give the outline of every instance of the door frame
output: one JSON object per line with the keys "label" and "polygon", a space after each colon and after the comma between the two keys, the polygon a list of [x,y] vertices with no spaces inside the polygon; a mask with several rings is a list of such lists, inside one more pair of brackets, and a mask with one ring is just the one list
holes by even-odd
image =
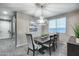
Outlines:
{"label": "door frame", "polygon": [[[0,19],[0,21],[2,21],[11,22],[11,26],[10,29],[11,27],[11,31],[12,33],[12,28],[13,30],[12,25],[12,20],[8,20]],[[0,40],[5,39],[11,39],[12,38],[12,34],[10,38],[1,38]]]}

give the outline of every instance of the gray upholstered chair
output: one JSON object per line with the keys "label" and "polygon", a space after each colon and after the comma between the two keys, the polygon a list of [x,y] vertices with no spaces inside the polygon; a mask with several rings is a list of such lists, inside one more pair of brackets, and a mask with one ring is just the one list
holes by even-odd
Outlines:
{"label": "gray upholstered chair", "polygon": [[57,46],[58,34],[53,34],[55,35],[51,35],[49,39],[48,37],[49,41],[46,43],[42,45],[46,47],[49,48],[49,54],[51,57],[51,48],[53,48],[54,52],[56,50]]}
{"label": "gray upholstered chair", "polygon": [[49,41],[42,45],[48,48],[49,50],[49,54],[51,57],[51,49],[54,45],[53,46],[54,40],[54,36],[49,36],[51,37],[47,39],[49,39]]}
{"label": "gray upholstered chair", "polygon": [[38,51],[41,47],[41,46],[35,43],[33,38],[32,35],[33,34],[26,34],[27,41],[28,47],[27,55],[28,53],[29,55],[29,51],[30,49],[33,53],[33,57],[35,55],[35,51]]}

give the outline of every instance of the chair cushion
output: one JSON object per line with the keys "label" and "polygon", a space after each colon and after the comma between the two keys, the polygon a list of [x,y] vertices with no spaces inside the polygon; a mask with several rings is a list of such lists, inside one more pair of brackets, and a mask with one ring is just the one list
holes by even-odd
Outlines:
{"label": "chair cushion", "polygon": [[[49,44],[43,44],[43,46],[49,47]],[[54,45],[50,44],[50,47]]]}
{"label": "chair cushion", "polygon": [[[41,47],[41,45],[34,44],[35,48],[36,49],[40,49]],[[31,49],[33,49],[33,46],[29,44],[28,48],[29,47]]]}

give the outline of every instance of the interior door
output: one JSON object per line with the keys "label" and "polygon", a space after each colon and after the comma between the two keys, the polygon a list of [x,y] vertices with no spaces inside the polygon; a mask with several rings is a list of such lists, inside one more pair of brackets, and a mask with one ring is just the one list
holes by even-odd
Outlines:
{"label": "interior door", "polygon": [[11,22],[7,21],[1,21],[0,19],[0,39],[12,38],[11,37]]}

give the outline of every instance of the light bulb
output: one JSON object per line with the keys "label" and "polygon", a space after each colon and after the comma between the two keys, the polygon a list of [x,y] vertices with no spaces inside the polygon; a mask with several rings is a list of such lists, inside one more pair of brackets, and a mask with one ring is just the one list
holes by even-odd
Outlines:
{"label": "light bulb", "polygon": [[44,19],[41,15],[39,22],[40,23],[44,23]]}
{"label": "light bulb", "polygon": [[7,11],[3,11],[3,14],[8,14],[8,12]]}

